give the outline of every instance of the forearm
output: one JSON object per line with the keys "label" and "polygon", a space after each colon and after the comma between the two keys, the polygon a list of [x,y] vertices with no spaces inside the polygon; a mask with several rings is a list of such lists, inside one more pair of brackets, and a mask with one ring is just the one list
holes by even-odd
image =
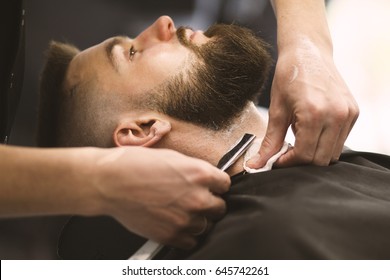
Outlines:
{"label": "forearm", "polygon": [[192,158],[170,150],[135,147],[126,147],[107,149],[89,148],[43,149],[0,146],[0,217],[7,217],[72,214],[77,215],[108,215],[118,220],[130,231],[162,243],[187,248],[193,247],[196,243],[196,237],[191,234],[201,221],[204,229],[204,217],[214,220],[220,218],[225,213],[225,203],[218,195],[227,191],[230,183],[229,176],[207,162]]}
{"label": "forearm", "polygon": [[323,48],[323,50],[332,53],[332,42],[327,22],[326,14],[325,1],[323,0],[271,0],[277,20],[277,34],[278,48],[279,52],[294,45],[301,44],[302,41],[309,40],[317,46]]}
{"label": "forearm", "polygon": [[5,146],[0,145],[0,216],[7,217],[14,216],[45,215],[72,214],[91,214],[97,211],[97,205],[93,204],[95,194],[95,190],[86,186],[85,181],[95,179],[91,178],[92,170],[81,166],[86,159],[84,149],[40,149]]}

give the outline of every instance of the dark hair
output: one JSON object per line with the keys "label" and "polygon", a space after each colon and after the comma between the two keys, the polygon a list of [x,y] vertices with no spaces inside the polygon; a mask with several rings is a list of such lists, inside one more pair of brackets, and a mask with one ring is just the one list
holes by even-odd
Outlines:
{"label": "dark hair", "polygon": [[37,145],[41,147],[53,147],[57,146],[57,136],[58,130],[60,105],[62,96],[63,96],[65,76],[69,65],[71,61],[79,51],[77,48],[69,44],[51,41],[45,55],[45,62],[40,81],[38,117],[37,141]]}

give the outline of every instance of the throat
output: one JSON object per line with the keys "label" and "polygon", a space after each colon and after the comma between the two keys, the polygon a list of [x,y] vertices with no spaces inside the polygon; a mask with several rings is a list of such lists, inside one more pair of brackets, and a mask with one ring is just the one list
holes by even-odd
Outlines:
{"label": "throat", "polygon": [[[247,107],[237,119],[233,120],[231,125],[228,129],[220,131],[212,131],[191,123],[172,119],[171,121],[172,127],[171,133],[165,137],[161,144],[160,148],[166,148],[173,149],[192,157],[199,158],[208,162],[215,166],[217,166],[222,157],[229,151],[238,144],[239,140],[247,133],[252,134],[256,136],[256,141],[260,141],[264,138],[266,127],[266,122],[253,104],[249,104]],[[243,171],[244,156],[242,155],[226,171],[229,175],[233,175]]]}

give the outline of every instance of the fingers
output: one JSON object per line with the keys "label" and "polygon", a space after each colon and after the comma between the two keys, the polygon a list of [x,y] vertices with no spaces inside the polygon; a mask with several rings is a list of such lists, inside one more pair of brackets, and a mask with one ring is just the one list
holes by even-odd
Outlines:
{"label": "fingers", "polygon": [[210,232],[210,231],[214,225],[214,222],[222,217],[226,209],[225,204],[222,199],[217,198],[214,203],[210,199],[210,206],[205,207],[209,209],[201,209],[204,207],[198,206],[198,208],[202,210],[196,211],[181,222],[181,224],[174,233],[170,234],[170,238],[169,239],[161,241],[165,244],[171,245],[183,249],[192,249],[197,243],[197,238],[205,235]]}
{"label": "fingers", "polygon": [[193,179],[194,183],[198,184],[210,190],[210,192],[217,194],[222,194],[228,191],[231,183],[229,175],[208,163],[204,162],[203,168],[198,169],[198,172],[194,172],[195,179]]}
{"label": "fingers", "polygon": [[[342,152],[344,144],[359,114],[359,110],[355,100],[334,64],[333,57],[330,53],[314,44],[309,48],[305,45],[298,45],[286,48],[279,54],[271,92],[271,99],[270,114],[277,114],[280,123],[287,122],[287,124],[279,125],[271,118],[269,123],[270,127],[259,153],[259,158],[253,161],[257,168],[264,164],[271,154],[281,147],[281,142],[286,133],[286,127],[292,125],[295,136],[295,147],[279,158],[275,165],[280,166],[290,166],[300,164],[326,165],[337,160]],[[272,132],[273,129],[280,129],[279,133]],[[285,110],[284,115],[276,110]]]}
{"label": "fingers", "polygon": [[246,163],[249,168],[257,169],[263,167],[272,156],[278,152],[281,148],[283,144],[287,131],[289,124],[288,120],[288,116],[284,115],[285,114],[281,114],[275,117],[270,115],[269,121],[266,133],[259,151],[257,155],[252,158]]}
{"label": "fingers", "polygon": [[[279,167],[286,167],[298,165],[312,164],[319,166],[326,166],[330,164],[335,156],[335,148],[339,138],[340,130],[334,127],[327,127],[322,132],[321,128],[311,130],[309,134],[306,134],[311,136],[309,137],[303,137],[306,131],[304,129],[297,135],[294,147],[285,154],[280,157],[276,164]],[[340,157],[338,153],[337,158]]]}
{"label": "fingers", "polygon": [[170,242],[166,242],[166,244],[171,245],[175,247],[187,250],[194,248],[197,245],[199,237],[207,235],[215,224],[204,216],[195,216],[189,227],[184,231],[176,235]]}
{"label": "fingers", "polygon": [[204,216],[200,215],[196,215],[198,216],[194,216],[192,220],[191,225],[182,235],[182,239],[179,246],[183,249],[192,249],[197,243],[199,237],[207,235],[210,231],[214,225],[214,223],[210,220]]}
{"label": "fingers", "polygon": [[221,198],[213,195],[210,199],[210,203],[208,206],[206,205],[205,209],[201,211],[200,212],[209,219],[214,221],[220,219],[225,215],[226,211],[226,205],[225,201]]}
{"label": "fingers", "polygon": [[195,247],[198,241],[198,237],[206,234],[211,230],[212,224],[205,216],[201,215],[194,215],[191,219],[187,227],[182,230],[174,235],[174,237],[162,243],[169,245],[179,248],[187,250],[191,249]]}
{"label": "fingers", "polygon": [[217,169],[217,170],[210,175],[210,178],[208,183],[209,189],[212,193],[218,194],[222,194],[228,191],[230,187],[231,183],[230,177],[228,174]]}
{"label": "fingers", "polygon": [[210,231],[213,226],[215,222],[223,217],[226,211],[226,205],[223,199],[219,198],[208,192],[208,194],[198,195],[192,198],[190,203],[186,205],[191,209],[189,213],[193,213],[188,217],[190,217],[185,226],[183,226],[180,232],[179,237],[179,241],[173,239],[172,245],[185,249],[190,249],[195,246],[197,241],[196,238],[202,236],[206,234]]}
{"label": "fingers", "polygon": [[187,200],[183,206],[187,208],[187,211],[193,215],[201,215],[206,217],[207,219],[215,221],[221,218],[225,215],[226,211],[226,203],[222,198],[215,195],[206,189],[199,189],[194,191],[191,197]]}
{"label": "fingers", "polygon": [[333,154],[332,160],[333,162],[338,160],[343,150],[344,146],[344,144],[348,136],[357,120],[359,116],[359,110],[358,106],[355,101],[350,107],[348,119],[348,124],[350,125],[347,125],[343,128],[341,132]]}
{"label": "fingers", "polygon": [[325,118],[319,118],[319,120],[323,119],[323,121],[313,121],[306,123],[303,121],[300,123],[295,123],[296,141],[293,149],[289,151],[278,160],[276,164],[279,167],[283,167],[306,164],[312,164],[320,166],[326,166],[338,160],[343,149],[343,147],[348,135],[357,119],[358,115],[358,110],[345,110],[338,113],[334,112],[332,116],[327,119]]}
{"label": "fingers", "polygon": [[192,225],[189,229],[189,233],[193,235],[194,236],[200,236],[207,233],[211,228],[212,226],[212,222],[208,220],[205,216],[195,216]]}

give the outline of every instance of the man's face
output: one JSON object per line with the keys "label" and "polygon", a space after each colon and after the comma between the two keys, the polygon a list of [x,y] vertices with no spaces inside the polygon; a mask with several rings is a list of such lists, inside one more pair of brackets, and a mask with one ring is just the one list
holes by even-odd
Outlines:
{"label": "man's face", "polygon": [[[183,70],[191,64],[190,61],[194,58],[192,50],[179,41],[173,20],[166,16],[162,16],[134,39],[126,37],[114,37],[81,52],[72,60],[67,73],[66,84],[68,88],[88,82],[92,82],[99,87],[99,92],[113,93],[113,92],[137,94],[146,92],[150,90],[163,82],[168,78]],[[186,37],[186,41],[195,46],[200,46],[211,40],[201,32],[195,32],[189,29],[184,29],[181,35]]]}
{"label": "man's face", "polygon": [[[82,52],[73,59],[67,72],[66,85],[71,93],[74,86],[89,82],[95,87],[92,91],[94,98],[98,96],[103,102],[99,103],[98,111],[104,111],[103,107],[110,103],[115,107],[122,106],[127,113],[135,108],[157,111],[178,119],[195,123],[208,128],[216,130],[227,128],[231,120],[241,112],[247,103],[255,98],[267,76],[270,60],[265,43],[255,36],[250,30],[232,25],[214,25],[204,32],[182,28],[176,29],[173,22],[169,17],[163,16],[134,39],[123,37],[114,37]],[[94,100],[86,100],[84,104],[91,104]]]}

